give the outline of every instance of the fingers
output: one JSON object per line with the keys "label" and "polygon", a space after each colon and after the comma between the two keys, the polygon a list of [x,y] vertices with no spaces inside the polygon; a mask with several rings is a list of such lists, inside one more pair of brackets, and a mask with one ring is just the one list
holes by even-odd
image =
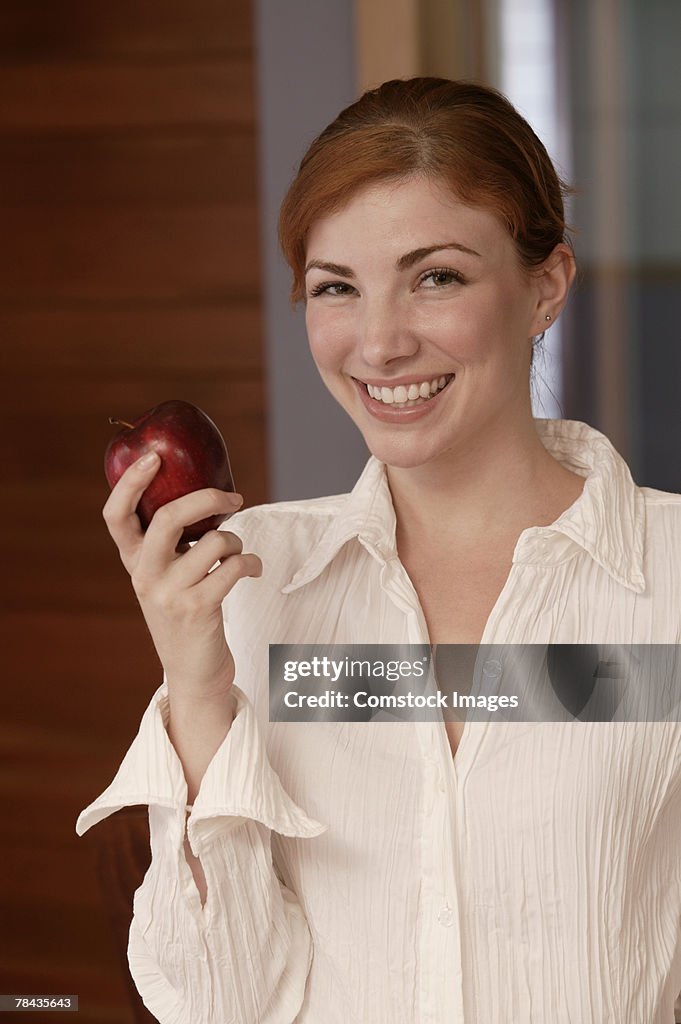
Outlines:
{"label": "fingers", "polygon": [[212,530],[207,533],[186,552],[181,559],[177,560],[170,571],[169,578],[171,585],[181,580],[182,585],[187,586],[195,585],[205,578],[213,566],[231,556],[242,552],[243,545],[241,539],[234,533],[224,530]]}
{"label": "fingers", "polygon": [[178,592],[192,590],[194,607],[212,609],[220,605],[239,578],[247,576],[258,577],[262,574],[262,563],[259,557],[251,553],[242,553],[243,544],[240,538],[232,532],[219,530],[207,533],[184,555],[176,560],[167,575],[169,589]]}
{"label": "fingers", "polygon": [[137,577],[155,578],[166,569],[171,562],[188,557],[191,552],[177,553],[176,549],[184,530],[187,526],[214,515],[229,516],[239,508],[243,500],[240,495],[214,488],[205,488],[179,497],[159,508],[154,514],[146,533],[144,544],[140,547],[136,570]]}
{"label": "fingers", "polygon": [[189,549],[180,541],[186,527],[214,516],[228,518],[243,504],[241,496],[213,488],[205,488],[174,499],[156,510],[147,530],[143,531],[135,510],[144,491],[157,472],[162,460],[157,456],[146,463],[141,459],[126,470],[112,490],[103,510],[103,516],[131,577],[132,584],[166,674],[180,679],[215,680],[217,670],[223,679],[225,651],[229,656],[220,607],[226,596],[241,577],[262,575],[262,564],[256,554],[243,554],[241,538],[229,531],[211,530]]}
{"label": "fingers", "polygon": [[128,572],[153,578],[163,571],[189,547],[179,543],[185,527],[213,515],[231,516],[243,502],[241,495],[212,488],[201,489],[173,500],[156,511],[145,535],[135,511],[144,492],[158,471],[162,461],[156,452],[149,452],[126,470],[115,485],[102,511],[103,517]]}
{"label": "fingers", "polygon": [[256,554],[242,552],[242,540],[229,531],[211,531],[199,540],[186,554],[177,557],[165,574],[162,581],[141,575],[138,569],[133,578],[133,584],[140,600],[153,600],[153,595],[160,595],[162,601],[170,601],[170,607],[174,611],[179,607],[195,621],[219,608],[227,595],[239,579],[246,576],[257,577],[262,576],[262,562]]}
{"label": "fingers", "polygon": [[112,490],[102,510],[102,514],[111,535],[118,548],[122,560],[128,571],[132,571],[132,567],[144,536],[139,519],[135,511],[144,491],[160,468],[161,460],[156,452],[149,452],[126,469]]}
{"label": "fingers", "polygon": [[211,571],[206,578],[193,588],[200,597],[201,603],[208,607],[216,606],[222,602],[238,580],[244,577],[260,577],[262,573],[262,562],[258,556],[252,553],[231,555],[222,564]]}

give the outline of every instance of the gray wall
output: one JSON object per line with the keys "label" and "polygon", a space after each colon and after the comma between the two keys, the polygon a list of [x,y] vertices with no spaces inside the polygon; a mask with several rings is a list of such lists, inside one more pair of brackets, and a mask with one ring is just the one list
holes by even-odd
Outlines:
{"label": "gray wall", "polygon": [[264,271],[263,291],[267,359],[270,463],[270,490],[273,501],[345,492],[352,488],[369,454],[360,433],[323,386],[310,355],[306,337],[302,304],[293,312],[289,299],[291,276],[277,246],[276,225],[280,202],[309,143],[343,107],[356,99],[352,10],[351,0],[255,0],[258,74],[262,259]]}
{"label": "gray wall", "polygon": [[632,125],[636,143],[636,159],[631,168],[635,215],[634,227],[637,273],[634,301],[636,343],[633,354],[633,378],[638,384],[640,474],[641,482],[676,492],[681,491],[681,402],[678,395],[681,382],[681,158],[681,77],[679,73],[679,47],[681,43],[681,4],[676,0],[649,0],[648,4],[628,0],[631,62],[633,67],[632,102]]}
{"label": "gray wall", "polygon": [[[618,0],[617,109],[600,110],[594,75],[602,62],[601,43],[593,31],[593,3],[589,0],[562,0],[571,41],[572,126],[574,149],[574,180],[581,192],[575,200],[573,217],[580,231],[576,243],[578,265],[585,269],[572,301],[570,357],[573,361],[567,415],[588,421],[605,430],[595,382],[598,347],[601,343],[596,312],[599,269],[610,267],[619,287],[623,328],[622,358],[628,361],[628,387],[621,397],[628,420],[629,445],[625,452],[638,483],[666,490],[681,492],[681,403],[678,396],[681,379],[681,244],[681,82],[678,51],[681,38],[681,4],[675,0]],[[603,114],[617,126],[619,157],[611,181],[599,180],[598,164]],[[604,251],[598,226],[603,224],[604,191],[617,188],[617,205],[606,231],[620,242]]]}

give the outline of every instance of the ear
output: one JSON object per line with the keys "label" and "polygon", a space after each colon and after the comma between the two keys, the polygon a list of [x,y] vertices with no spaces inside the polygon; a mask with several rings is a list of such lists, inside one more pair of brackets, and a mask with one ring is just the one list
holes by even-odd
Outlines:
{"label": "ear", "polygon": [[[541,266],[535,271],[536,297],[535,317],[537,326],[536,334],[540,334],[556,321],[566,301],[576,273],[576,265],[574,255],[570,247],[564,243],[559,243]],[[545,319],[548,313],[550,320]]]}

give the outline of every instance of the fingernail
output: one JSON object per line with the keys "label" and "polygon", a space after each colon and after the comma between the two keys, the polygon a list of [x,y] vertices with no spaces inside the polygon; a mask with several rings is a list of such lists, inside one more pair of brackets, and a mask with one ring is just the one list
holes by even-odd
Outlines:
{"label": "fingernail", "polygon": [[229,497],[232,502],[235,506],[235,507],[239,507],[243,502],[243,496],[237,493],[229,492]]}
{"label": "fingernail", "polygon": [[141,470],[146,470],[159,461],[159,457],[158,453],[154,451],[147,452],[147,453],[137,461],[137,468]]}

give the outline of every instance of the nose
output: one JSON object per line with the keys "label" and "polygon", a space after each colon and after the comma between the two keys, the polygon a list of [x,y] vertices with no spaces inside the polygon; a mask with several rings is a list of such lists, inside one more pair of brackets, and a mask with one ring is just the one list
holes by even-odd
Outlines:
{"label": "nose", "polygon": [[365,299],[358,327],[360,352],[364,363],[371,367],[383,367],[389,363],[414,354],[419,349],[419,341],[409,324],[404,312],[396,301],[387,296],[383,298]]}

